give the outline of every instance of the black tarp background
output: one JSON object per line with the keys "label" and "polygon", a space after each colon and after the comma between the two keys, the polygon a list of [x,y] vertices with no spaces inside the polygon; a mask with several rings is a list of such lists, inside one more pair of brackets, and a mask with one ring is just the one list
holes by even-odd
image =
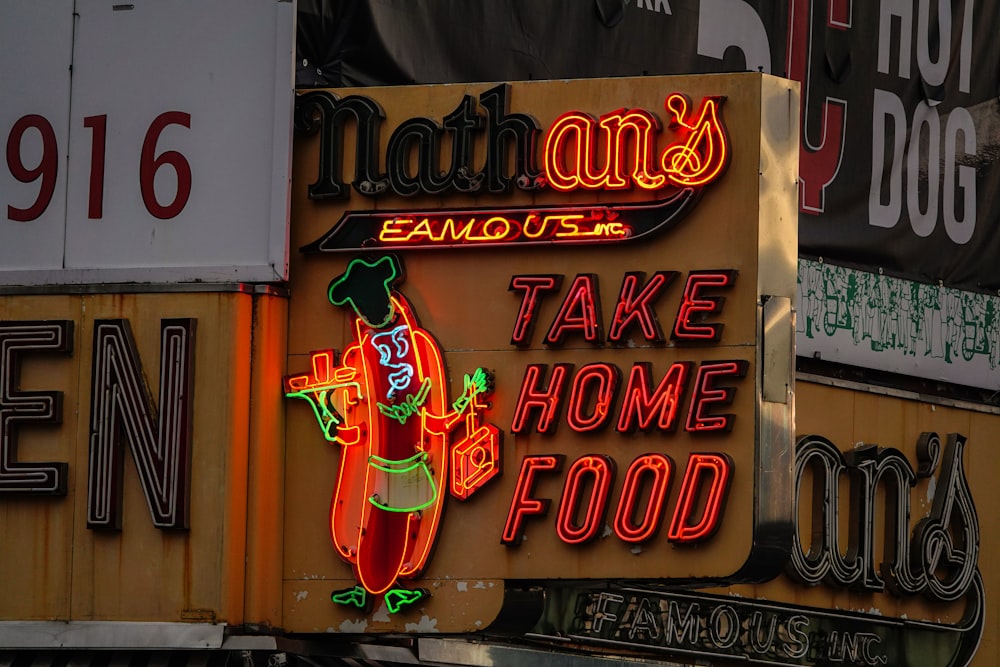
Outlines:
{"label": "black tarp background", "polygon": [[1000,291],[1000,0],[342,0],[299,0],[298,86],[357,86],[631,76],[759,70],[800,80],[804,107],[800,229],[800,254],[919,280],[979,291]]}

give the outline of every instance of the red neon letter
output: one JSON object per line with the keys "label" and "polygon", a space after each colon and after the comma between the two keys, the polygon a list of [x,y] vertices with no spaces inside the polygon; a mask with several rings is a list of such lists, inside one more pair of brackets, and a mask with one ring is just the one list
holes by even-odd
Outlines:
{"label": "red neon letter", "polygon": [[[621,375],[620,369],[613,364],[593,363],[582,367],[575,377],[570,394],[568,410],[566,419],[569,426],[578,433],[597,431],[604,426],[610,414],[610,407],[614,399]],[[589,406],[591,397],[595,398],[592,414],[586,415],[585,410]]]}
{"label": "red neon letter", "polygon": [[740,378],[745,377],[749,364],[745,359],[737,361],[705,362],[698,369],[686,424],[686,431],[693,433],[714,432],[728,432],[731,428],[735,416],[731,414],[709,414],[708,410],[712,404],[726,405],[731,404],[736,387],[715,387],[718,378],[727,376]]}
{"label": "red neon letter", "polygon": [[562,275],[520,275],[512,277],[508,291],[524,291],[511,339],[511,344],[518,346],[527,346],[530,342],[530,337],[534,326],[540,292],[547,292],[556,290],[560,287],[562,280]]}
{"label": "red neon letter", "polygon": [[647,362],[637,362],[633,367],[628,380],[616,430],[621,433],[630,433],[637,429],[644,431],[650,430],[655,416],[659,415],[656,427],[662,431],[672,431],[675,427],[677,414],[688,380],[691,362],[677,362],[671,365],[653,394],[649,391],[651,371],[651,364]]}
{"label": "red neon letter", "polygon": [[[670,483],[673,466],[671,459],[665,455],[657,453],[650,453],[638,456],[630,466],[626,474],[621,496],[613,523],[613,531],[623,541],[629,543],[641,543],[652,539],[659,529]],[[648,495],[643,515],[638,523],[634,520],[639,502],[638,495],[646,488]],[[643,480],[647,477],[651,478],[648,484]]]}
{"label": "red neon letter", "polygon": [[[630,188],[633,184],[645,189],[653,190],[661,188],[666,184],[667,178],[663,173],[654,173],[654,157],[656,138],[661,128],[659,120],[649,112],[641,109],[633,109],[626,112],[624,109],[601,116],[600,124],[607,162],[603,179],[594,184],[597,188],[612,189]],[[633,136],[634,143],[631,163],[626,167],[628,149],[627,136],[628,132]]]}
{"label": "red neon letter", "polygon": [[525,456],[522,465],[516,484],[514,493],[501,538],[501,544],[513,546],[519,545],[523,539],[525,517],[529,515],[536,515],[543,516],[547,513],[550,503],[549,499],[538,499],[531,496],[537,481],[536,477],[539,472],[548,471],[558,471],[561,467],[564,457],[560,455],[547,455],[545,456]]}
{"label": "red neon letter", "polygon": [[554,365],[551,378],[547,389],[538,388],[540,379],[545,375],[546,364],[531,364],[526,367],[525,373],[512,420],[511,431],[516,434],[524,432],[529,413],[537,409],[539,413],[536,429],[537,433],[547,433],[554,430],[556,415],[565,385],[566,376],[573,364],[560,363]]}
{"label": "red neon letter", "polygon": [[576,277],[565,298],[547,334],[544,342],[549,345],[562,345],[567,332],[579,331],[587,342],[594,344],[601,344],[600,304],[598,295],[597,278],[594,274],[581,274]]}
{"label": "red neon letter", "polygon": [[683,94],[673,93],[665,101],[665,109],[673,118],[670,125],[681,133],[681,139],[665,149],[660,157],[661,165],[669,182],[679,187],[697,187],[707,185],[720,175],[728,163],[728,139],[724,128],[718,116],[718,106],[724,98],[718,97],[705,97],[697,114],[687,117],[689,101]]}
{"label": "red neon letter", "polygon": [[723,326],[721,323],[697,324],[692,323],[692,317],[697,313],[701,313],[702,317],[721,312],[725,297],[713,296],[702,296],[702,288],[730,288],[734,281],[737,273],[734,269],[720,271],[694,271],[689,274],[672,335],[672,340],[712,342],[720,340]]}
{"label": "red neon letter", "polygon": [[[672,542],[691,543],[705,540],[716,531],[721,521],[732,472],[733,462],[727,454],[690,454],[677,504],[668,533],[668,540]],[[706,497],[700,516],[696,516],[695,503],[700,496]],[[703,491],[705,484],[708,489]]]}
{"label": "red neon letter", "polygon": [[[566,543],[573,545],[585,543],[596,537],[604,521],[610,487],[614,476],[615,464],[613,459],[604,455],[586,455],[576,460],[569,469],[562,494],[556,522],[556,531],[559,538]],[[576,522],[587,477],[591,478],[589,493],[582,519],[577,526]]]}
{"label": "red neon letter", "polygon": [[637,287],[644,277],[643,272],[629,272],[625,274],[617,304],[609,329],[608,340],[614,343],[621,343],[630,327],[635,324],[639,325],[644,338],[648,341],[658,343],[664,342],[664,336],[652,305],[659,296],[662,289],[668,285],[677,275],[677,271],[657,271],[636,295]]}
{"label": "red neon letter", "polygon": [[[596,158],[596,147],[593,140],[597,121],[589,114],[573,111],[564,114],[555,120],[547,133],[543,153],[543,164],[546,181],[552,189],[563,192],[586,186],[596,180],[596,176],[588,173]],[[566,165],[566,159],[572,157],[570,164]]]}
{"label": "red neon letter", "polygon": [[[661,189],[667,182],[667,176],[656,171],[654,154],[656,139],[661,127],[658,119],[647,111],[639,109],[627,110],[622,109],[603,115],[598,122],[591,115],[577,111],[567,112],[554,121],[546,137],[543,159],[547,183],[555,190],[564,192],[578,188],[593,190],[613,190],[630,188],[635,185],[648,190]],[[690,159],[677,161],[681,170],[689,167]],[[603,158],[603,165],[597,164]]]}

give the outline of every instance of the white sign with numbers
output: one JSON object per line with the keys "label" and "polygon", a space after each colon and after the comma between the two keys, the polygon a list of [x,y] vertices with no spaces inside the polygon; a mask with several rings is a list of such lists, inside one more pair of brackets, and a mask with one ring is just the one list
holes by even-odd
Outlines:
{"label": "white sign with numbers", "polygon": [[219,282],[284,280],[287,276],[288,194],[293,86],[294,2],[276,0],[132,0],[22,0],[6,0],[0,6],[0,127],[0,260],[0,279],[6,285],[114,282]]}

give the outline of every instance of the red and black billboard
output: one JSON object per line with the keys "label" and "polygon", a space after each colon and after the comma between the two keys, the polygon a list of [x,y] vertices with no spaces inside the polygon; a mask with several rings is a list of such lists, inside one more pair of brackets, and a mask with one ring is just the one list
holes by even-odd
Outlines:
{"label": "red and black billboard", "polygon": [[798,80],[802,85],[800,180],[800,254],[902,277],[976,291],[1000,289],[1000,269],[993,260],[1000,252],[1000,237],[994,232],[1000,220],[1000,41],[995,38],[999,3],[991,0],[861,2],[853,0],[638,0],[626,3],[619,0],[470,3],[441,0],[433,2],[343,2],[321,8],[317,2],[300,2],[298,77],[301,85],[376,85],[628,76],[760,70]]}

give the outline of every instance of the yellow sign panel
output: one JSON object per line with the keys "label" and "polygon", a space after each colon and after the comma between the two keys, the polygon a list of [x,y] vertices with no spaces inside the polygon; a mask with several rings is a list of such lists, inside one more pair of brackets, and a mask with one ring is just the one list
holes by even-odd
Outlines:
{"label": "yellow sign panel", "polygon": [[[887,664],[984,665],[996,663],[997,641],[988,624],[997,607],[991,594],[1000,582],[994,570],[980,565],[997,549],[997,530],[987,517],[995,471],[992,461],[992,435],[998,427],[998,415],[984,408],[935,404],[885,390],[866,391],[826,377],[800,376],[797,389],[795,493],[797,530],[784,576],[758,586],[729,588],[728,595],[692,595],[678,604],[698,604],[694,624],[714,614],[749,621],[749,628],[762,628],[764,633],[738,638],[722,650],[707,638],[678,642],[674,648],[697,648],[703,653],[720,653],[752,663],[785,664]],[[605,606],[604,612],[626,619],[628,600]],[[613,623],[602,628],[607,638],[625,637],[629,630]],[[663,641],[633,632],[647,648]]]}
{"label": "yellow sign panel", "polygon": [[[258,475],[280,446],[274,391],[270,400],[259,392],[260,380],[250,369],[274,367],[283,353],[284,330],[267,327],[285,317],[283,299],[240,291],[224,293],[93,294],[0,296],[0,351],[2,358],[2,464],[0,468],[0,523],[5,543],[0,558],[4,595],[0,601],[0,620],[30,621],[56,619],[74,621],[243,622],[245,608],[256,618],[266,619],[266,583],[259,578],[277,571],[277,559],[261,547],[256,525],[276,526],[248,496],[248,488],[274,499],[278,483]],[[252,346],[255,331],[271,340],[271,356]],[[247,558],[264,567],[247,576]]]}
{"label": "yellow sign panel", "polygon": [[494,620],[502,603],[505,580],[655,579],[669,581],[759,580],[776,575],[772,550],[790,536],[791,302],[795,287],[796,92],[791,84],[761,74],[307,92],[298,98],[293,210],[292,297],[289,312],[284,625],[295,631],[481,630]]}

